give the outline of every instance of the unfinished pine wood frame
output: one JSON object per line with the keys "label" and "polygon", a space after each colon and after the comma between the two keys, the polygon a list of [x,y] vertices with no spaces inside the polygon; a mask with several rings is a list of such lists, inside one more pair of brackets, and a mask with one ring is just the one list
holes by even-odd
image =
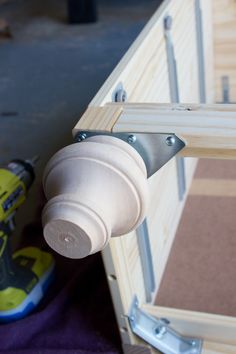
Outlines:
{"label": "unfinished pine wood frame", "polygon": [[[94,98],[73,131],[73,135],[82,130],[92,130],[116,132],[130,131],[134,132],[163,133],[174,133],[187,144],[181,153],[185,158],[185,169],[187,189],[184,198],[180,200],[178,191],[176,162],[174,158],[148,180],[152,196],[147,217],[156,287],[153,293],[153,298],[158,290],[178,224],[197,161],[194,157],[236,158],[236,105],[215,104],[224,100],[230,103],[236,101],[235,79],[236,75],[236,64],[234,56],[236,52],[235,32],[236,26],[236,2],[232,0],[201,0],[205,75],[206,105],[200,104],[199,57],[196,23],[196,0],[165,0]],[[108,247],[103,250],[103,257],[121,335],[124,351],[151,351],[150,347],[131,333],[126,316],[135,293],[145,311],[155,316],[168,318],[175,329],[183,335],[204,338],[203,353],[236,353],[236,318],[166,308],[156,307],[146,301],[145,285],[136,232],[121,237],[112,239]],[[177,68],[180,103],[171,104],[172,99],[169,78],[165,31],[163,25],[166,15],[172,16],[171,38],[174,48]],[[115,93],[121,86],[126,90],[128,98],[126,103],[112,103]],[[222,93],[222,83],[226,92]]]}

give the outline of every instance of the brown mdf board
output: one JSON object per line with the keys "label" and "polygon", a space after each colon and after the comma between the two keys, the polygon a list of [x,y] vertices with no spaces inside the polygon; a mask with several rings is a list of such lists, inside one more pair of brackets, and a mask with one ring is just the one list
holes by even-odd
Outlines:
{"label": "brown mdf board", "polygon": [[236,228],[235,212],[236,208],[236,161],[224,160],[214,160],[206,159],[199,162],[188,196],[175,239],[167,264],[155,303],[161,306],[204,312],[236,317],[236,276],[235,272],[236,262],[236,240],[235,236]]}
{"label": "brown mdf board", "polygon": [[[180,94],[181,100],[187,102],[199,102],[199,97],[197,64],[197,52],[195,18],[195,1],[165,1],[144,29],[120,63],[108,79],[91,103],[86,115],[92,112],[90,116],[92,122],[99,108],[108,102],[111,102],[117,87],[122,84],[128,95],[128,102],[170,102],[170,93],[164,31],[163,24],[165,16],[169,15],[173,16],[173,42],[176,48],[176,59],[179,64],[178,70]],[[150,179],[150,187],[153,191],[150,210],[148,217],[148,224],[150,231],[150,240],[152,248],[157,255],[152,255],[155,262],[154,269],[164,268],[164,264],[168,254],[183,204],[178,198],[178,189],[176,171],[176,161],[172,160],[157,174]],[[137,294],[141,302],[145,301],[145,290],[136,233],[134,232],[124,237],[112,240],[108,249],[103,252],[107,270],[111,275],[108,279],[117,279],[111,283],[111,288],[118,288],[120,300],[123,306],[122,312],[127,313],[134,294]],[[195,160],[188,159],[186,163],[187,184],[189,184],[196,164]],[[85,128],[88,124],[88,117],[82,119],[74,129],[74,134],[78,130]],[[127,325],[120,312],[119,317],[122,329]],[[155,273],[157,284],[160,280],[162,270]],[[155,237],[156,233],[165,234],[165,239]],[[118,295],[115,290],[114,301]],[[154,197],[158,191],[158,199]],[[114,272],[110,273],[114,265]],[[106,129],[108,123],[104,122]],[[208,67],[210,72],[213,67]],[[162,213],[159,217],[157,212]],[[210,48],[209,44],[206,48]]]}
{"label": "brown mdf board", "polygon": [[235,220],[236,196],[235,182],[236,174],[236,162],[228,160],[212,160],[206,159],[199,162],[188,196],[175,239],[155,302],[155,309],[149,308],[152,313],[156,312],[161,316],[167,316],[171,318],[171,322],[181,331],[187,332],[212,341],[213,339],[230,344],[235,344],[235,327],[236,323],[235,300],[236,283],[235,274],[235,257],[236,245],[235,236],[236,224]]}
{"label": "brown mdf board", "polygon": [[218,354],[222,353],[227,354],[236,352],[235,337],[235,318],[231,317],[198,312],[163,307],[150,305],[144,305],[143,309],[152,316],[160,318],[168,318],[171,322],[173,327],[177,329],[179,333],[187,335],[191,337],[196,337],[204,339],[202,351],[203,354]]}
{"label": "brown mdf board", "polygon": [[[147,127],[151,109],[150,104],[154,104],[155,116],[158,109],[156,103],[171,103],[167,55],[166,48],[166,39],[163,25],[166,15],[172,16],[173,22],[171,33],[176,58],[180,101],[186,103],[199,103],[199,83],[196,14],[195,10],[196,0],[165,0],[123,58],[91,102],[86,112],[73,130],[74,136],[78,131],[86,130],[122,131],[122,124],[129,125],[133,129],[134,121],[129,121],[130,115],[124,116],[130,109],[129,104],[133,106],[133,114],[141,112],[142,128]],[[138,296],[140,303],[144,305],[147,311],[159,317],[168,317],[179,332],[185,335],[191,335],[205,339],[202,353],[230,353],[236,352],[233,336],[235,332],[235,320],[231,318],[207,314],[202,314],[153,306],[152,304],[146,305],[145,285],[136,232],[132,232],[122,237],[112,239],[108,247],[103,250],[103,257],[124,348],[128,352],[140,348],[149,348],[146,344],[131,333],[126,316],[130,308],[134,295]],[[176,167],[176,160],[173,159],[149,179],[151,198],[147,219],[155,274],[156,290],[158,290],[182,212],[187,194],[183,200],[179,200]],[[192,156],[207,155],[212,155],[227,157],[230,153],[234,155],[235,139],[233,135],[226,148],[222,129],[228,117],[228,130],[231,130],[235,107],[229,108],[226,116],[220,112],[221,108],[208,107],[211,125],[205,124],[205,133],[200,130],[194,137],[189,134],[192,145]],[[205,71],[206,103],[212,103],[215,97],[214,86],[213,17],[213,0],[200,1],[202,12],[203,52]],[[115,92],[120,88],[124,88],[128,94],[127,106],[108,104],[114,100]],[[186,168],[187,192],[196,166],[197,159],[186,158]],[[219,114],[220,133],[223,136],[217,136],[218,128],[211,133],[214,123],[212,119],[215,113]],[[201,118],[200,126],[208,113],[201,111],[199,115],[195,112],[195,120],[192,125],[199,129],[197,118]],[[182,117],[180,105],[172,118]],[[176,132],[186,138],[185,134],[177,124]],[[172,120],[168,127],[173,130],[174,124]],[[198,150],[199,140],[203,143]],[[149,104],[145,113],[145,103]],[[195,111],[193,104],[190,110]],[[166,117],[172,116],[169,111]],[[140,102],[140,110],[136,105]],[[197,110],[202,110],[198,105]],[[158,124],[159,130],[162,124]],[[191,152],[189,148],[187,155]]]}
{"label": "brown mdf board", "polygon": [[[156,294],[160,295],[162,291],[160,284],[164,282],[163,273],[168,270],[167,260],[171,260],[170,252],[178,227],[188,194],[198,198],[202,189],[214,194],[214,198],[223,198],[217,194],[221,182],[221,193],[230,194],[229,186],[234,187],[234,181],[195,181],[190,189],[198,157],[236,159],[236,105],[224,105],[214,104],[214,58],[217,63],[217,54],[213,49],[212,18],[213,12],[211,0],[166,0],[162,4],[92,101],[73,131],[74,136],[80,133],[78,141],[81,145],[75,144],[59,151],[51,161],[52,167],[59,161],[61,170],[57,182],[46,173],[45,182],[49,181],[48,193],[49,201],[44,211],[43,222],[45,222],[45,213],[59,201],[68,197],[65,191],[69,191],[69,198],[74,185],[79,191],[80,183],[71,171],[75,166],[79,178],[83,174],[74,163],[74,158],[87,161],[97,164],[98,151],[110,159],[109,164],[119,161],[123,163],[125,177],[128,185],[132,174],[135,179],[139,175],[141,183],[137,194],[143,191],[140,210],[143,211],[146,203],[146,189],[149,189],[150,200],[143,231],[136,230],[120,237],[113,238],[102,253],[124,349],[125,353],[134,352],[153,352],[148,343],[133,335],[127,318],[135,296],[137,296],[140,307],[154,316],[170,320],[173,328],[182,335],[204,339],[202,353],[236,353],[236,319],[221,310],[221,314],[206,313],[213,308],[195,307],[199,312],[181,308],[177,309],[168,306],[158,306],[154,304]],[[177,158],[173,158],[160,169],[146,180],[144,161],[128,144],[133,142],[128,139],[124,142],[111,136],[104,136],[109,135],[126,133],[137,134],[176,134],[175,138],[171,136],[171,145],[168,137],[163,146],[173,146],[180,137],[185,145]],[[116,224],[124,233],[136,226],[143,215],[140,211],[133,224],[126,228],[130,214],[124,212],[125,196],[121,197],[122,193],[112,194],[124,184],[117,186],[111,178],[104,182],[104,175],[98,171],[100,180],[96,191],[96,177],[85,167],[82,186],[93,196],[89,200],[90,212],[99,200],[108,212],[101,215],[99,221],[102,225],[114,215]],[[75,234],[76,240],[82,235],[89,238],[91,242],[85,244],[84,252],[98,240],[100,245],[101,238],[97,231],[85,233],[81,223],[81,213],[74,215],[74,209],[69,211],[65,221],[65,209],[58,208],[56,216],[62,212],[63,225],[68,233],[68,219],[73,228],[75,224],[83,231]],[[62,227],[49,228],[58,241],[62,241],[63,251],[68,240],[62,234]],[[127,99],[123,102],[114,102],[117,93],[122,87],[127,93]],[[112,156],[111,147],[115,144],[124,147],[123,155],[116,159],[117,151]],[[96,134],[90,140],[100,142],[99,149],[86,139],[94,129]],[[180,193],[180,170],[186,181],[185,191]],[[147,256],[144,261],[145,244],[139,245],[145,236],[150,246],[146,243]],[[153,269],[152,287],[148,287],[147,279]],[[126,158],[127,153],[135,157],[132,166]],[[232,209],[234,205],[222,203],[221,209]],[[124,213],[126,218],[119,224],[116,217]],[[116,176],[122,175],[121,165],[116,168]],[[72,167],[62,168],[61,161],[68,163]],[[90,230],[93,218],[85,225]],[[206,94],[204,99],[202,90],[204,81]],[[200,212],[204,212],[208,208],[206,202]],[[230,214],[226,213],[225,223],[230,220]],[[101,193],[106,186],[107,198]],[[134,205],[132,201],[128,208],[130,213]],[[99,189],[97,201],[93,199]],[[183,241],[185,249],[189,243]],[[77,242],[81,251],[83,245]],[[98,251],[101,247],[91,249]],[[88,182],[88,171],[91,178]],[[68,175],[74,178],[65,179]],[[114,231],[113,236],[120,234]],[[184,161],[185,169],[181,169]],[[119,199],[119,207],[115,207]],[[170,17],[173,23],[170,27]]]}
{"label": "brown mdf board", "polygon": [[[220,157],[229,158],[236,157],[236,105],[210,105],[184,104],[180,105],[162,104],[129,104],[108,104],[105,108],[106,113],[111,108],[111,115],[117,117],[115,107],[119,113],[118,117],[113,125],[112,130],[116,132],[130,131],[134,126],[136,132],[150,132],[167,131],[170,125],[174,133],[186,141],[186,146],[181,153],[189,155],[199,155],[207,157]],[[233,347],[235,343],[236,319],[231,316],[225,316],[223,311],[214,311],[223,313],[218,315],[169,307],[148,305],[143,307],[154,316],[168,318],[176,330],[185,335],[204,338],[204,353],[210,352],[215,347],[214,342],[223,343],[217,347],[223,352],[229,350],[233,352]],[[203,190],[208,196],[220,198],[226,193],[231,200],[219,205],[226,211],[225,218],[223,218],[223,209],[217,221],[222,219],[225,225],[230,228],[230,238],[225,242],[229,252],[224,257],[228,262],[229,270],[232,265],[230,262],[234,255],[233,249],[230,245],[234,240],[229,222],[234,221],[233,206],[235,202],[232,198],[235,194],[229,188],[234,188],[235,163],[229,160],[221,163],[215,160],[213,166],[207,159],[200,163],[200,172],[197,171],[198,180],[194,180],[188,195],[200,196]],[[127,234],[119,251],[115,243],[112,262],[113,272],[108,277],[112,284],[118,287],[116,265],[123,271],[124,288],[116,290],[122,291],[120,299],[133,291],[134,286],[131,281],[139,282],[143,279],[135,278],[130,265],[132,254],[126,254],[127,250],[135,250],[127,243],[133,241]],[[174,172],[170,170],[170,175],[163,175],[164,180],[162,185],[155,185],[155,179],[149,179],[151,193],[155,194],[158,198],[153,197],[147,217],[156,221],[152,214],[159,213],[159,223],[164,219],[162,214],[168,196],[173,203],[173,184],[169,184],[168,178],[172,178]],[[202,219],[209,210],[209,201],[203,205],[198,201],[197,206],[201,213],[198,217],[197,226],[202,226],[204,224]],[[192,233],[194,238],[189,241],[184,239],[182,243],[184,249],[195,244],[195,251],[199,258],[200,254],[197,249],[198,239],[204,239],[204,234],[197,238],[196,234]],[[213,243],[212,256],[216,250],[223,259],[223,243],[218,249],[217,242]],[[157,239],[155,223],[153,229],[149,219],[149,228]],[[220,173],[220,178],[213,181],[208,177],[217,175],[217,168]],[[169,299],[174,299],[173,295],[175,284],[168,293]],[[139,262],[139,254],[133,254],[132,262]],[[212,307],[199,307],[200,311],[213,311]],[[200,273],[196,272],[201,282],[204,273],[204,269]],[[207,222],[213,224],[215,217],[214,213]],[[122,333],[127,334],[127,326],[121,328]],[[217,223],[216,227],[219,232],[223,234],[222,230]],[[202,290],[208,289],[202,280]],[[231,268],[231,281],[234,273],[234,267]],[[194,260],[194,254],[190,254],[190,262]],[[193,231],[190,223],[190,231],[198,232],[196,226]],[[162,192],[160,187],[166,190],[161,200]],[[184,257],[178,254],[180,261],[184,261]],[[138,339],[130,337],[136,345]],[[166,249],[162,248],[160,253],[161,257]],[[235,289],[232,287],[228,290],[233,294]],[[202,168],[205,174],[204,165],[206,170],[206,175],[200,173]],[[162,169],[156,174],[161,178]],[[217,264],[219,273],[221,266]],[[182,267],[180,274],[184,276]],[[183,294],[178,297],[184,299]],[[185,264],[188,268],[189,261]],[[218,239],[218,243],[224,240]],[[205,252],[205,258],[209,257]],[[228,176],[226,165],[228,165]],[[175,276],[172,269],[171,274]],[[164,244],[160,243],[159,248]],[[167,301],[168,296],[164,295]],[[187,211],[191,211],[188,206]],[[214,268],[214,263],[210,263]],[[206,301],[210,302],[209,297]],[[178,234],[176,239],[178,243]],[[208,243],[205,248],[209,247]],[[189,294],[193,293],[189,290]]]}
{"label": "brown mdf board", "polygon": [[236,44],[236,2],[233,0],[213,0],[213,14],[214,30],[213,34],[214,42],[215,79],[216,99],[217,102],[221,102],[224,100],[223,93],[224,87],[229,90],[228,95],[228,102],[225,103],[236,102],[236,64],[235,60]]}

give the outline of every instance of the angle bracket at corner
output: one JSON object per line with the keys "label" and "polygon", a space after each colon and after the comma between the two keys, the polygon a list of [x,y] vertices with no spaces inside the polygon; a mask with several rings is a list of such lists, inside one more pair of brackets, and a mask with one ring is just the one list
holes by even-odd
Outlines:
{"label": "angle bracket at corner", "polygon": [[135,149],[139,153],[143,160],[146,166],[147,172],[147,177],[151,176],[156,172],[164,165],[181,150],[185,147],[185,143],[174,134],[168,133],[169,134],[161,133],[140,133],[128,132],[116,133],[104,131],[90,131],[81,131],[76,134],[75,138],[75,142],[82,142],[89,138],[93,136],[110,136],[121,140],[127,143]]}

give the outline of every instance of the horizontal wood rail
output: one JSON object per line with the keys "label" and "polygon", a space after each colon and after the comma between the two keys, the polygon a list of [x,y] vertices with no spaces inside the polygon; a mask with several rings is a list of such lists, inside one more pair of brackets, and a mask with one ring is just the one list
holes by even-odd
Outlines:
{"label": "horizontal wood rail", "polygon": [[205,313],[192,311],[183,310],[150,305],[144,305],[142,309],[152,316],[159,318],[168,318],[173,326],[179,333],[183,333],[190,337],[204,338],[203,353],[208,353],[207,349],[211,349],[210,342],[214,342],[218,341],[229,345],[230,347],[220,350],[220,345],[209,353],[235,353],[235,347],[236,341],[235,337],[236,325],[236,319],[233,317]]}
{"label": "horizontal wood rail", "polygon": [[[84,116],[74,129],[74,134],[79,130],[92,130],[90,129],[118,132],[155,133],[174,133],[185,142],[186,146],[180,153],[182,156],[203,157],[231,159],[236,159],[236,104],[215,104],[211,105],[193,104],[147,104],[143,103],[137,104],[112,103],[103,107],[95,108],[89,108],[89,115],[87,111]],[[99,118],[99,124],[95,126],[89,123],[94,121]]]}

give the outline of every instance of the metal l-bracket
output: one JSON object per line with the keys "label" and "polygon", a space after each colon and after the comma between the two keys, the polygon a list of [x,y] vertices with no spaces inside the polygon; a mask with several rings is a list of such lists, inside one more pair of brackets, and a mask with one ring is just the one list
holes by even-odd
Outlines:
{"label": "metal l-bracket", "polygon": [[167,15],[164,19],[164,32],[166,47],[167,62],[168,66],[169,82],[170,94],[171,102],[174,103],[178,103],[180,102],[179,95],[178,78],[177,67],[177,62],[176,62],[174,46],[172,39],[171,33],[173,18],[169,15]]}
{"label": "metal l-bracket", "polygon": [[143,274],[143,278],[145,290],[146,298],[146,302],[151,302],[152,298],[152,295],[155,290],[155,277],[153,263],[149,234],[147,222],[146,218],[141,225],[137,228],[136,232],[137,238],[140,257]]}
{"label": "metal l-bracket", "polygon": [[[169,84],[170,92],[170,97],[171,103],[179,103],[180,101],[179,92],[178,77],[177,64],[175,55],[174,44],[173,44],[171,32],[173,19],[170,15],[166,15],[164,19],[164,33],[166,46],[166,50],[168,69]],[[185,167],[185,163],[184,158],[178,157],[176,159],[177,174],[178,180],[179,200],[183,200],[185,194],[186,188]]]}
{"label": "metal l-bracket", "polygon": [[204,47],[203,32],[202,17],[201,0],[195,0],[195,9],[196,29],[197,48],[198,56],[198,67],[199,87],[199,91],[200,103],[206,103],[206,93],[205,72],[205,68]]}
{"label": "metal l-bracket", "polygon": [[199,339],[182,336],[178,333],[170,326],[170,322],[166,319],[158,319],[153,317],[149,315],[139,308],[137,297],[135,295],[128,317],[131,329],[134,333],[155,348],[165,354],[200,354],[202,349],[202,340]]}
{"label": "metal l-bracket", "polygon": [[80,142],[90,137],[97,135],[106,135],[118,138],[128,143],[140,154],[144,161],[147,169],[147,176],[150,177],[164,165],[181,150],[185,147],[185,143],[174,134],[152,133],[136,133],[132,132],[116,133],[111,133],[104,131],[84,131],[78,133],[75,138],[75,142]]}

